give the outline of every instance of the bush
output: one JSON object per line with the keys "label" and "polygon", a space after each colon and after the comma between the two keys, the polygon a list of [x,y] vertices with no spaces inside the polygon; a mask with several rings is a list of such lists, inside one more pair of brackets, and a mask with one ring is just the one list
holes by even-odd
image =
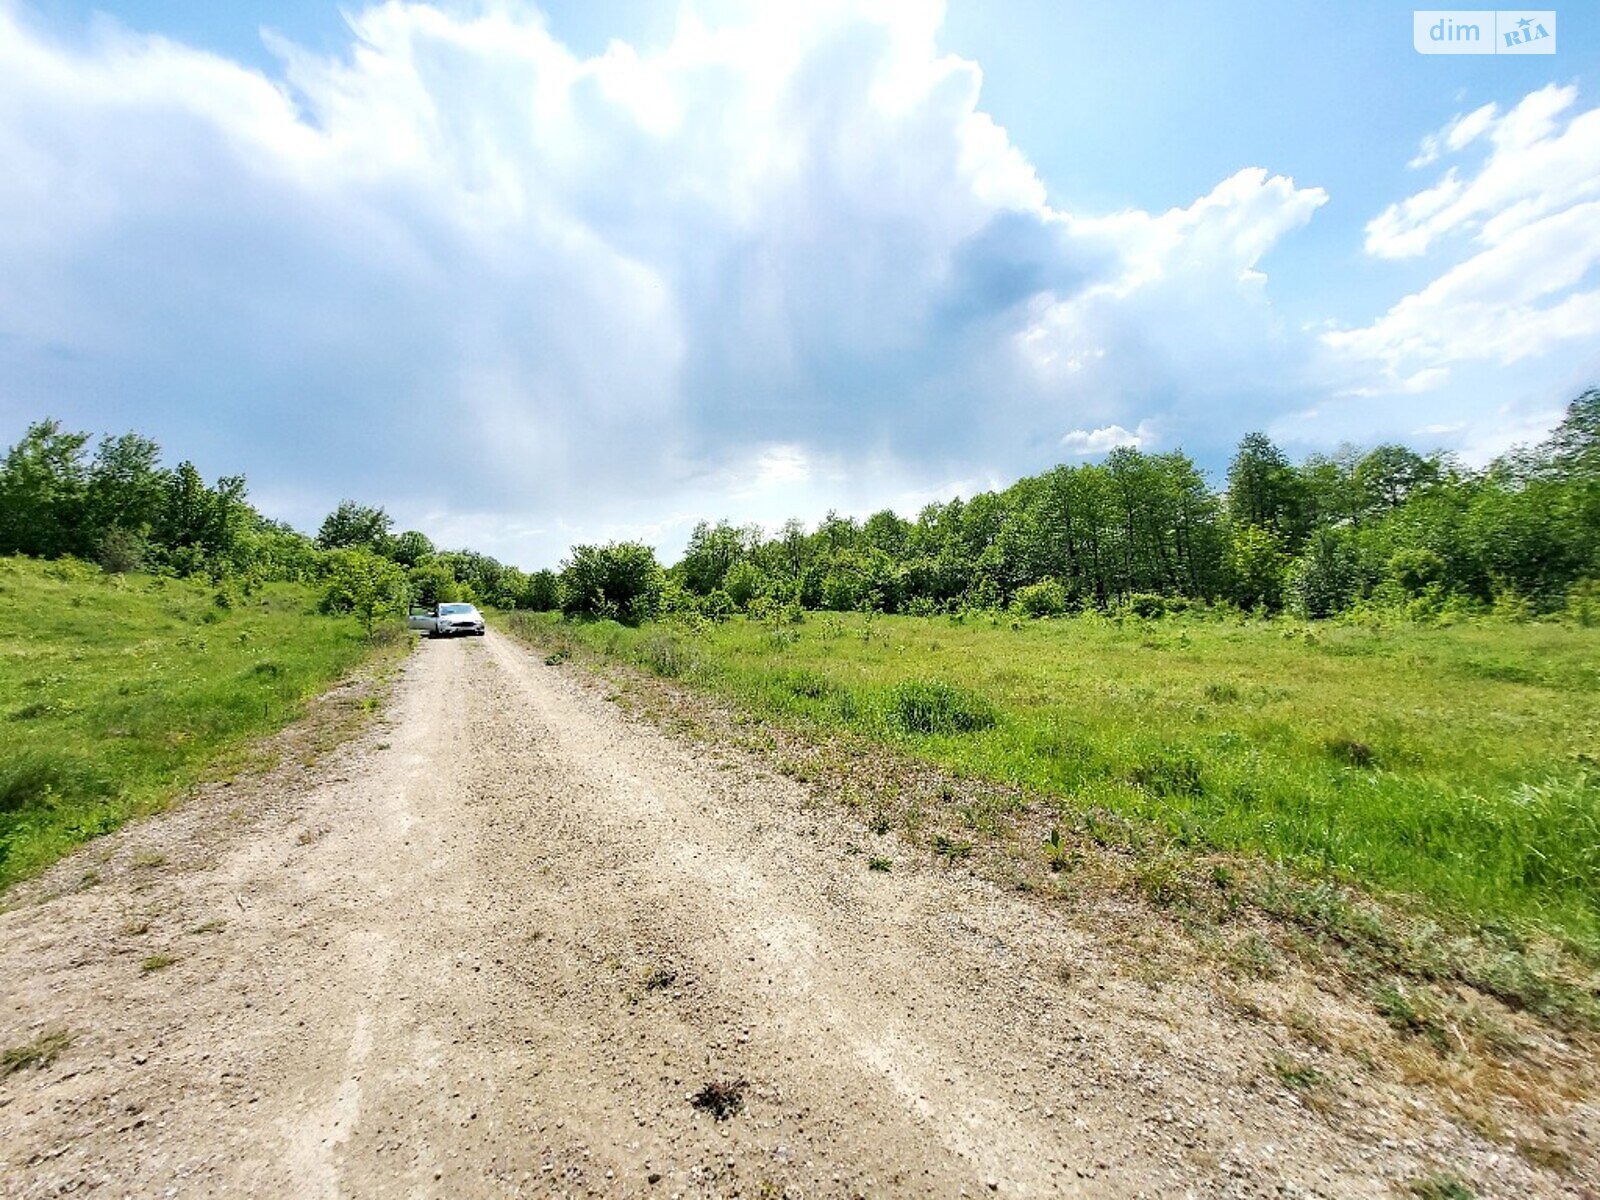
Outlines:
{"label": "bush", "polygon": [[561,605],[559,583],[555,572],[547,569],[541,569],[528,576],[526,587],[516,606],[539,612],[547,612],[559,609]]}
{"label": "bush", "polygon": [[736,610],[736,602],[727,590],[715,588],[702,599],[699,606],[701,614],[709,620],[717,622],[726,621]]}
{"label": "bush", "polygon": [[1289,594],[1290,604],[1297,614],[1309,618],[1326,618],[1348,609],[1358,596],[1361,583],[1358,556],[1349,539],[1332,530],[1320,530],[1313,536],[1304,553],[1290,569]]}
{"label": "bush", "polygon": [[615,620],[632,624],[651,619],[659,613],[665,588],[665,576],[651,549],[641,544],[624,542],[598,546],[576,546],[563,568],[560,578],[562,608],[568,614]]}
{"label": "bush", "polygon": [[406,576],[397,564],[364,548],[333,551],[328,555],[324,590],[320,605],[324,614],[353,613],[360,618],[369,637],[381,617],[404,613],[408,600]]}
{"label": "bush", "polygon": [[728,571],[722,588],[713,590],[713,595],[718,590],[731,600],[731,604],[738,609],[743,609],[764,590],[767,580],[759,568],[747,560],[735,562]]}
{"label": "bush", "polygon": [[118,527],[113,527],[100,539],[95,558],[102,570],[109,574],[125,574],[144,570],[150,546],[145,538],[131,531]]}
{"label": "bush", "polygon": [[986,699],[974,693],[937,681],[910,680],[890,688],[887,699],[887,714],[891,723],[904,732],[914,734],[965,733],[992,728],[998,722],[998,713]]}
{"label": "bush", "polygon": [[1248,525],[1234,529],[1232,535],[1229,559],[1232,599],[1243,608],[1263,608],[1273,612],[1282,607],[1288,562],[1277,536],[1269,530],[1258,526]]}
{"label": "bush", "polygon": [[1412,598],[1422,596],[1432,585],[1441,584],[1447,567],[1444,559],[1434,551],[1423,548],[1402,549],[1391,556],[1387,564],[1387,576]]}
{"label": "bush", "polygon": [[1133,593],[1127,598],[1126,607],[1131,613],[1144,618],[1156,619],[1165,616],[1168,611],[1168,604],[1165,597],[1154,593]]}
{"label": "bush", "polygon": [[1060,582],[1053,578],[1048,578],[1036,583],[1023,587],[1015,594],[1014,607],[1019,614],[1035,618],[1061,615],[1067,611],[1068,599],[1066,590]]}
{"label": "bush", "polygon": [[1564,613],[1566,617],[1585,627],[1591,627],[1600,623],[1600,579],[1585,579],[1574,584],[1568,589]]}

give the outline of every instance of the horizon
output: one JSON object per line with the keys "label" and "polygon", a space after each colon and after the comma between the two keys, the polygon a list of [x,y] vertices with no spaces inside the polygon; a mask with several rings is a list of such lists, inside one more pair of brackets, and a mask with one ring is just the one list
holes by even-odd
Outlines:
{"label": "horizon", "polygon": [[1115,446],[1190,453],[1215,488],[1240,437],[1261,428],[1293,457],[1392,441],[1473,465],[1543,437],[1600,370],[1600,114],[1590,13],[1564,10],[1554,56],[1424,56],[1412,49],[1410,8],[1384,2],[1299,14],[1240,2],[1223,17],[1023,4],[988,22],[976,5],[833,3],[795,14],[725,3],[686,4],[670,21],[655,6],[496,3],[361,7],[344,20],[330,3],[233,7],[0,1],[0,144],[26,165],[0,191],[0,438],[48,415],[98,436],[136,429],[215,476],[242,471],[257,509],[308,531],[343,497],[386,508],[401,526],[529,568],[553,566],[573,543],[636,538],[674,558],[697,520],[762,524],[891,509],[912,519],[923,503],[1000,488],[1055,464],[1100,461]]}

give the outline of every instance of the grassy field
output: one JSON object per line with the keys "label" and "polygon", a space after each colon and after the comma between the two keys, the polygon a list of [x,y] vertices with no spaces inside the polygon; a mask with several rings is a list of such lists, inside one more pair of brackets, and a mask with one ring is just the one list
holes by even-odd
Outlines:
{"label": "grassy field", "polygon": [[272,584],[247,597],[198,582],[105,574],[82,564],[0,557],[0,887],[40,870],[68,850],[138,814],[155,811],[195,780],[225,770],[257,736],[282,726],[303,711],[305,701],[373,652],[354,619],[317,616],[309,589]]}
{"label": "grassy field", "polygon": [[1063,824],[1081,828],[1102,812],[1159,826],[1182,846],[1259,854],[1307,872],[1419,897],[1429,905],[1507,930],[1550,933],[1593,961],[1600,941],[1600,630],[1546,624],[1384,628],[1179,618],[1150,621],[1088,617],[1038,622],[812,615],[801,625],[769,626],[738,619],[692,632],[668,626],[582,625],[519,615],[527,632],[546,645],[580,644],[722,694],[765,716],[842,729],[888,742],[956,773],[1014,783],[1057,799]]}

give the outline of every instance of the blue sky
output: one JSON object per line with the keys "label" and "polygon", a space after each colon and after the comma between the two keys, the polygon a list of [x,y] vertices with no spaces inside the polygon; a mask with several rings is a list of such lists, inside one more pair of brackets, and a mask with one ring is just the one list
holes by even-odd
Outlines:
{"label": "blue sky", "polygon": [[1068,4],[830,0],[812,5],[568,3],[415,6],[0,0],[0,279],[0,438],[46,412],[99,432],[141,428],[214,473],[243,469],[261,506],[306,527],[346,494],[385,504],[402,522],[530,566],[553,563],[573,540],[638,535],[673,553],[698,515],[766,521],[918,504],[1129,444],[1187,450],[1218,474],[1242,433],[1265,427],[1294,454],[1383,439],[1453,450],[1475,462],[1548,429],[1568,396],[1600,379],[1600,45],[1593,6],[1561,8],[1555,56],[1419,56],[1411,46],[1411,7],[1387,3]]}

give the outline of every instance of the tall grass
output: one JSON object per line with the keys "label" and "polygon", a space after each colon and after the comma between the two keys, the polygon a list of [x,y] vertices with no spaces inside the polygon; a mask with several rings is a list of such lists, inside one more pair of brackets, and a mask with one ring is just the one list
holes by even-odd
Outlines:
{"label": "tall grass", "polygon": [[[1259,853],[1303,870],[1410,894],[1478,920],[1552,933],[1595,956],[1600,950],[1600,629],[1538,624],[1493,624],[1375,629],[1181,617],[1155,621],[1085,617],[1035,622],[844,616],[812,619],[776,643],[769,628],[739,619],[693,631],[526,619],[533,637],[559,636],[652,668],[693,661],[693,673],[676,673],[770,717],[856,731],[958,772],[1012,782],[1058,798],[1065,816],[1106,811],[1158,826],[1190,846]],[[940,717],[947,707],[982,716]]]}
{"label": "tall grass", "polygon": [[206,773],[220,768],[256,735],[278,728],[303,711],[305,701],[372,651],[354,620],[315,615],[311,591],[290,585],[269,585],[250,597],[197,582],[104,574],[83,564],[0,557],[0,887],[35,872],[82,841],[114,828],[132,816],[154,810]]}

